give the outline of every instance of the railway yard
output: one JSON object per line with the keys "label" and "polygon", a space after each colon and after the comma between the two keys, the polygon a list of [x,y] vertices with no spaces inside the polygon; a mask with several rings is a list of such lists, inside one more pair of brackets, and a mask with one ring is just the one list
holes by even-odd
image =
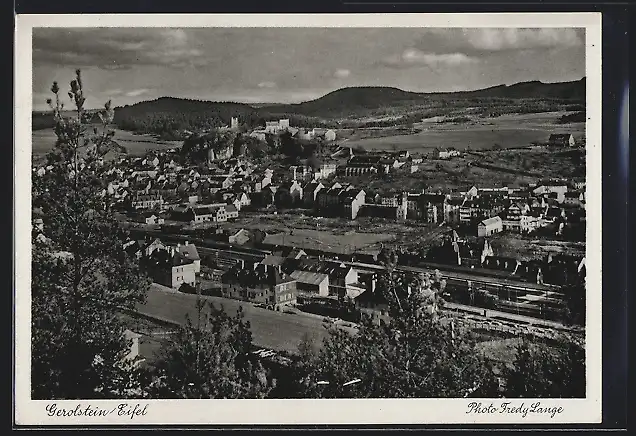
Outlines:
{"label": "railway yard", "polygon": [[[584,341],[583,329],[564,325],[550,316],[550,307],[559,305],[564,296],[557,286],[528,282],[507,272],[481,268],[476,270],[466,267],[423,262],[415,266],[399,265],[396,271],[413,274],[424,273],[441,275],[446,281],[446,290],[451,293],[473,289],[483,290],[499,297],[496,307],[481,307],[477,304],[466,304],[450,301],[446,302],[439,312],[442,318],[456,320],[456,326],[498,338],[485,341],[495,347],[505,346],[504,342],[529,336],[542,341],[563,337],[579,342]],[[200,297],[218,306],[222,305],[228,313],[234,313],[241,307],[246,319],[250,322],[255,346],[262,348],[265,357],[288,355],[297,352],[298,345],[305,336],[311,335],[320,343],[328,334],[327,325],[355,332],[355,324],[297,310],[284,312],[272,311],[249,302],[223,298],[219,296],[204,295]],[[273,249],[255,248],[235,245],[208,239],[194,238],[190,235],[166,234],[155,231],[143,231],[145,236],[160,237],[162,241],[175,244],[189,242],[195,244],[202,259],[202,266],[212,262],[216,270],[221,272],[242,261],[259,262],[273,253]],[[174,327],[181,325],[187,316],[194,316],[196,295],[186,294],[154,284],[145,304],[138,307],[138,314],[152,322],[165,323]],[[357,261],[355,255],[343,256],[340,252],[339,261],[356,269],[360,274],[381,272],[385,268],[377,262]],[[152,334],[142,341],[151,354],[170,335],[158,337]],[[490,352],[487,346],[484,352]]]}

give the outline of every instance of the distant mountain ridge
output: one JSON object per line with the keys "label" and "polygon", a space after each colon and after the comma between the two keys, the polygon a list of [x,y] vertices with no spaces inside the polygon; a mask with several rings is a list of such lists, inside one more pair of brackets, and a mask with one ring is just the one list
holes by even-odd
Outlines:
{"label": "distant mountain ridge", "polygon": [[[398,117],[400,123],[415,122],[424,117],[444,114],[449,116],[465,107],[482,107],[487,114],[544,112],[555,110],[583,111],[585,103],[586,78],[575,81],[551,83],[536,81],[522,82],[511,85],[500,85],[482,89],[469,91],[423,93],[408,91],[393,87],[372,87],[368,86],[341,88],[316,99],[295,104],[218,102],[170,97],[164,97],[115,108],[115,122],[121,129],[141,133],[154,133],[167,140],[180,139],[179,131],[208,129],[230,124],[231,117],[239,117],[241,123],[251,127],[263,126],[268,119],[289,118],[292,125],[299,127],[332,127],[340,125],[338,120],[356,119],[357,117],[380,116]],[[33,129],[52,127],[52,115],[33,112]]]}
{"label": "distant mountain ridge", "polygon": [[548,99],[571,100],[575,102],[585,102],[586,79],[576,81],[549,83],[537,81],[522,82],[511,85],[499,85],[482,89],[470,91],[422,93],[406,91],[393,87],[356,87],[342,88],[329,93],[317,99],[296,104],[264,106],[258,109],[269,111],[292,112],[306,115],[319,116],[324,113],[343,108],[353,109],[364,108],[369,109],[400,104],[407,104],[415,102],[428,102],[436,100],[454,100],[484,98],[533,99]]}

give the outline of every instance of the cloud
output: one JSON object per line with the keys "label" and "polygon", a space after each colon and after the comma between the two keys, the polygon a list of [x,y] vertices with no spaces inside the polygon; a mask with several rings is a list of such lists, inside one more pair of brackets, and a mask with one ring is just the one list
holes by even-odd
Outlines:
{"label": "cloud", "polygon": [[584,40],[584,30],[572,28],[431,28],[424,30],[423,34],[400,53],[389,56],[383,59],[380,64],[394,68],[411,68],[425,66],[432,68],[445,67],[452,67],[479,62],[483,58],[498,52],[532,50],[552,50],[562,48],[582,47]]}
{"label": "cloud", "polygon": [[257,85],[260,88],[274,88],[277,86],[275,82],[267,81],[263,82],[262,82]]}
{"label": "cloud", "polygon": [[566,48],[576,47],[584,44],[584,30],[573,28],[479,28],[447,29],[429,29],[424,35],[416,46],[419,50],[433,52],[437,54],[459,52],[467,55],[511,50],[528,50]]}
{"label": "cloud", "polygon": [[339,78],[345,78],[349,77],[351,73],[350,70],[346,69],[337,69],[334,73],[334,77]]}
{"label": "cloud", "polygon": [[171,66],[177,68],[206,65],[213,60],[203,58],[204,54],[197,39],[191,38],[188,32],[182,29],[163,29],[145,28],[123,29],[88,29],[72,28],[68,29],[38,28],[33,31],[33,64],[45,64],[62,66],[97,67],[111,70],[132,68],[137,65]]}
{"label": "cloud", "polygon": [[441,65],[455,66],[467,63],[472,63],[477,62],[477,59],[468,56],[462,53],[451,53],[441,54],[427,53],[411,48],[404,51],[402,55],[402,60],[408,63],[435,65]]}
{"label": "cloud", "polygon": [[380,62],[386,66],[397,68],[410,68],[424,66],[431,68],[446,67],[454,67],[466,64],[475,63],[479,61],[477,58],[471,57],[465,54],[456,52],[454,53],[443,53],[439,54],[421,51],[413,47],[405,49],[399,56],[391,56]]}
{"label": "cloud", "polygon": [[475,48],[490,51],[495,51],[515,49],[530,49],[545,48],[572,47],[582,44],[583,40],[578,34],[575,29],[557,29],[553,28],[531,29],[524,29],[513,28],[509,29],[481,29],[468,37]]}
{"label": "cloud", "polygon": [[137,89],[126,92],[125,95],[129,97],[136,97],[142,95],[147,94],[151,91],[149,89],[145,88],[140,88],[142,89]]}

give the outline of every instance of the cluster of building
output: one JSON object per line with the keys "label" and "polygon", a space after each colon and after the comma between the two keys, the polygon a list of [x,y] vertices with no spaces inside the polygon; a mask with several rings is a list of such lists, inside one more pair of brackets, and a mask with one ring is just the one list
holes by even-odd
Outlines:
{"label": "cluster of building", "polygon": [[155,157],[121,162],[117,168],[110,170],[108,185],[103,194],[109,193],[123,209],[128,210],[132,218],[148,224],[162,224],[168,219],[193,223],[208,222],[223,222],[238,217],[238,211],[251,204],[250,194],[253,190],[258,191],[262,186],[270,183],[271,175],[266,172],[255,173],[251,163],[237,159],[228,159],[218,162],[214,168],[206,167],[183,167],[166,153],[159,153]]}
{"label": "cluster of building", "polygon": [[411,156],[407,150],[403,151],[389,152],[372,152],[361,154],[357,154],[350,148],[345,148],[337,151],[333,154],[349,156],[346,164],[339,168],[339,173],[348,177],[369,174],[386,174],[399,169],[411,173],[418,171],[418,165],[422,163],[422,158]]}
{"label": "cluster of building", "polygon": [[[323,128],[312,128],[310,129],[294,127],[290,125],[290,119],[281,119],[274,121],[267,121],[264,128],[257,129],[250,131],[250,136],[258,139],[264,141],[267,135],[279,135],[287,131],[294,138],[307,141],[319,138],[323,139],[328,142],[336,141],[336,135],[335,130]],[[232,125],[239,122],[232,118]]]}
{"label": "cluster of building", "polygon": [[529,260],[520,260],[514,257],[497,255],[494,251],[490,241],[487,237],[475,239],[460,238],[455,231],[450,231],[444,237],[441,244],[430,248],[427,258],[435,262],[442,264],[461,266],[471,268],[483,268],[505,272],[513,276],[518,276],[531,282],[561,286],[575,283],[585,271],[585,256],[573,254],[549,254],[543,257]]}
{"label": "cluster of building", "polygon": [[[147,224],[162,224],[169,220],[192,223],[211,222],[224,222],[238,217],[240,210],[251,205],[265,207],[276,204],[287,205],[304,202],[303,185],[330,176],[337,170],[335,164],[322,164],[315,168],[304,166],[292,167],[289,173],[280,173],[275,176],[271,168],[257,168],[248,160],[237,158],[217,160],[211,165],[183,166],[175,149],[162,152],[153,152],[144,158],[120,157],[116,165],[105,171],[105,186],[100,195],[109,197],[116,208],[127,212],[131,220]],[[38,174],[43,174],[47,171],[46,167],[33,169]]]}
{"label": "cluster of building", "polygon": [[[222,296],[264,305],[272,310],[280,310],[286,306],[301,304],[319,299],[348,300],[353,301],[357,310],[370,316],[377,322],[389,320],[388,302],[383,298],[383,294],[378,284],[378,274],[355,268],[349,264],[335,260],[309,256],[301,249],[287,248],[275,254],[269,255],[259,262],[239,262],[222,275]],[[407,272],[401,275],[412,275],[404,288],[410,291],[414,290],[415,275]],[[435,310],[435,305],[431,304],[426,308]]]}
{"label": "cluster of building", "polygon": [[[297,304],[299,297],[330,297],[336,299],[349,298],[353,299],[375,284],[375,277],[362,278],[358,271],[349,265],[333,260],[310,257],[301,249],[284,248],[284,252],[268,255],[258,261],[236,260],[221,276],[221,296],[265,305],[276,310],[284,306]],[[156,239],[129,240],[123,247],[126,252],[138,259],[143,269],[155,283],[178,290],[185,284],[195,288],[199,281],[202,265],[201,258],[195,245],[187,242],[170,245]],[[202,260],[205,267],[207,260]]]}
{"label": "cluster of building", "polygon": [[299,192],[305,206],[314,208],[317,214],[324,216],[339,216],[351,219],[364,216],[398,219],[410,219],[429,223],[455,225],[476,225],[477,236],[487,236],[505,230],[516,232],[529,233],[539,228],[552,224],[568,215],[585,216],[585,199],[584,182],[572,182],[548,181],[524,188],[481,188],[473,187],[466,192],[446,193],[403,193],[396,195],[382,196],[378,194],[374,196],[367,195],[365,191],[347,183],[334,182],[326,185],[320,180],[307,183]]}

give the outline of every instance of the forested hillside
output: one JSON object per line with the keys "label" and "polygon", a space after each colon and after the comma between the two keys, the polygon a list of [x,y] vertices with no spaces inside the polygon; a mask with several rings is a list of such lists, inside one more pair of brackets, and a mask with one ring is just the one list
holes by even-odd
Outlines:
{"label": "forested hillside", "polygon": [[[578,81],[558,83],[544,83],[537,81],[519,83],[509,86],[503,85],[472,91],[445,93],[416,93],[389,87],[355,87],[339,89],[317,99],[297,104],[277,104],[252,106],[244,103],[217,102],[165,97],[116,108],[114,122],[121,129],[139,133],[154,134],[165,140],[181,140],[188,136],[183,130],[198,131],[230,124],[231,117],[238,117],[244,129],[252,129],[264,126],[266,121],[287,118],[294,127],[365,127],[409,124],[431,116],[460,116],[468,113],[489,117],[510,113],[531,113],[555,111],[585,111],[585,78]],[[49,114],[33,112],[33,130],[52,127],[52,119]]]}

